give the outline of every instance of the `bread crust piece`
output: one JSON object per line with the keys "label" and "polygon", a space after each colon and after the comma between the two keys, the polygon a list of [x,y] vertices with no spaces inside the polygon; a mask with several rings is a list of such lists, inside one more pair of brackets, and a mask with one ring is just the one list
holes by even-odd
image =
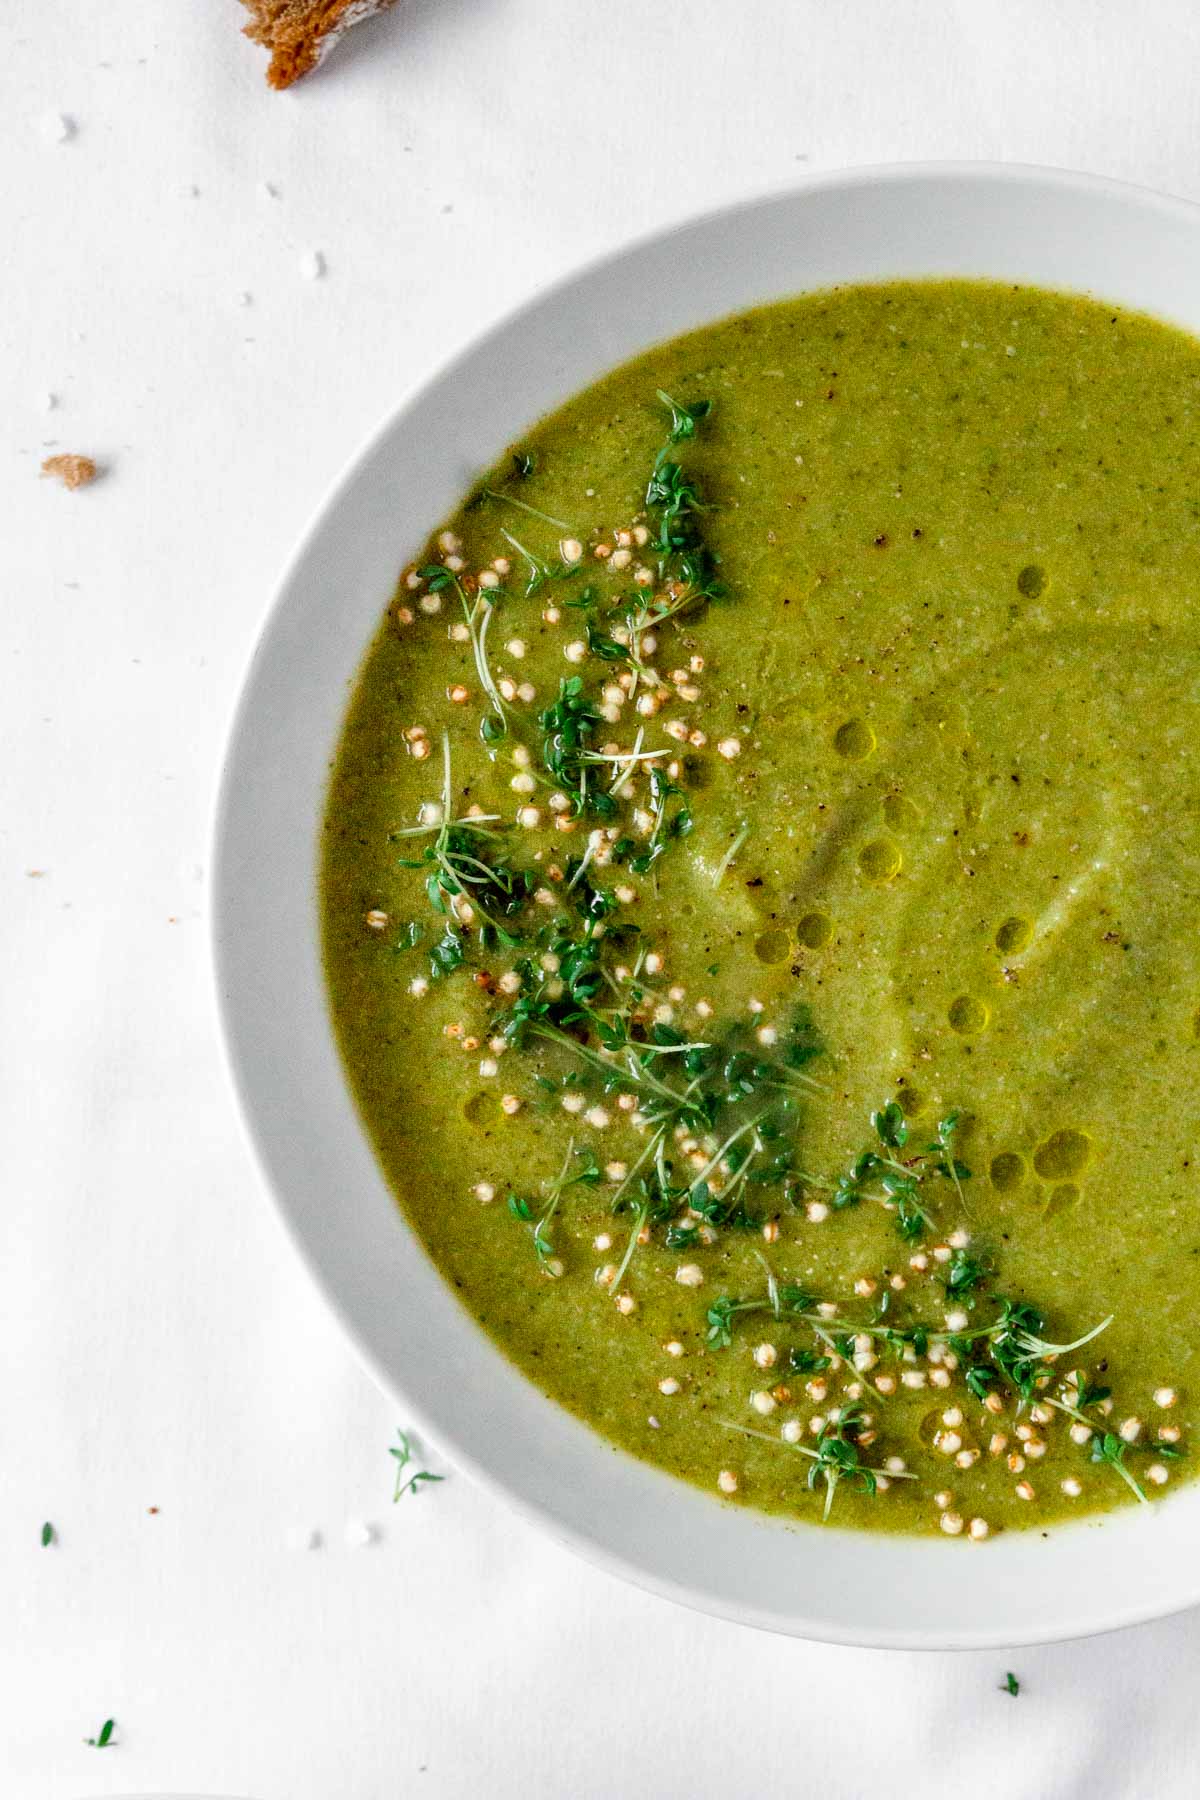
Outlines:
{"label": "bread crust piece", "polygon": [[253,16],[244,29],[246,35],[271,51],[268,80],[275,89],[285,89],[318,65],[348,27],[390,7],[396,0],[242,0]]}
{"label": "bread crust piece", "polygon": [[90,457],[75,453],[61,453],[46,458],[41,465],[41,476],[56,478],[68,489],[73,490],[89,484],[97,478],[99,471],[95,461]]}

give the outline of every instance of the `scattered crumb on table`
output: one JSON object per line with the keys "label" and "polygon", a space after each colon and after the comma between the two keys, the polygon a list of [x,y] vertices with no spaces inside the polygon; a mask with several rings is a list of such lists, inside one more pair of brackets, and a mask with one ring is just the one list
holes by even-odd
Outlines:
{"label": "scattered crumb on table", "polygon": [[46,458],[41,465],[41,475],[58,479],[68,490],[74,490],[96,481],[99,471],[97,465],[91,457],[75,453],[60,453]]}

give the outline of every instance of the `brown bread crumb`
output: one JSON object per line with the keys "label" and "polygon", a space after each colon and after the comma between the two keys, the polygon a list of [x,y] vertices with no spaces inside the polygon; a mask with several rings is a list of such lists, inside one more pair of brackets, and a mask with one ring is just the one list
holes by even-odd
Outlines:
{"label": "brown bread crumb", "polygon": [[244,27],[245,34],[271,51],[268,82],[276,89],[285,89],[318,65],[348,27],[395,4],[395,0],[242,0],[252,15],[251,22]]}
{"label": "brown bread crumb", "polygon": [[71,453],[60,453],[47,458],[41,465],[41,475],[56,478],[68,489],[73,490],[89,484],[97,478],[98,470],[95,460],[87,456]]}

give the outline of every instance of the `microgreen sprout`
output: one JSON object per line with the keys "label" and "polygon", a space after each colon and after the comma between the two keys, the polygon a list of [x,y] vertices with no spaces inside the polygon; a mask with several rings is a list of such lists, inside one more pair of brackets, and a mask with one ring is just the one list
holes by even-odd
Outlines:
{"label": "microgreen sprout", "polygon": [[934,1175],[950,1180],[965,1210],[963,1182],[970,1178],[970,1170],[953,1155],[951,1143],[960,1116],[953,1113],[937,1125],[937,1140],[925,1150],[914,1153],[910,1143],[911,1127],[899,1100],[892,1100],[872,1113],[870,1122],[879,1147],[862,1151],[832,1184],[808,1177],[808,1185],[816,1191],[828,1192],[833,1209],[844,1210],[865,1201],[883,1206],[893,1213],[900,1236],[909,1244],[921,1238],[936,1225],[927,1182]]}
{"label": "microgreen sprout", "polygon": [[1042,1397],[1046,1403],[1088,1429],[1092,1435],[1087,1440],[1089,1459],[1112,1470],[1143,1505],[1148,1503],[1146,1492],[1128,1465],[1127,1458],[1136,1453],[1150,1454],[1164,1460],[1176,1459],[1184,1453],[1178,1443],[1154,1442],[1143,1444],[1127,1442],[1125,1438],[1109,1429],[1105,1409],[1110,1400],[1110,1388],[1090,1382],[1077,1371],[1054,1393],[1046,1393]]}
{"label": "microgreen sprout", "polygon": [[717,562],[704,540],[699,527],[699,516],[709,509],[695,483],[669,453],[678,444],[695,436],[699,424],[711,413],[711,402],[701,400],[684,406],[660,392],[659,398],[672,416],[668,443],[658,452],[646,489],[645,506],[658,531],[652,546],[658,554],[660,578],[678,580],[681,590],[674,596],[679,602],[723,599],[726,591],[717,574]]}
{"label": "microgreen sprout", "polygon": [[[559,968],[549,980],[527,963],[525,985],[494,1025],[508,1043],[518,1047],[531,1038],[556,1047],[578,1066],[578,1078],[606,1095],[630,1095],[636,1106],[635,1119],[648,1130],[647,1143],[613,1195],[614,1210],[634,1212],[630,1247],[645,1224],[675,1229],[674,1248],[693,1239],[678,1236],[703,1225],[741,1229],[762,1224],[762,1215],[745,1202],[752,1189],[786,1185],[794,1179],[793,1160],[800,1119],[798,1098],[818,1084],[807,1066],[821,1052],[806,1011],[799,1008],[785,1041],[772,1056],[744,1046],[744,1028],[736,1027],[710,1042],[686,1038],[667,1024],[655,1023],[645,1035],[634,1036],[627,1001],[607,1007],[603,998],[614,983],[599,960],[595,941],[612,898],[597,892],[590,897],[583,938],[550,937]],[[704,1143],[705,1156],[697,1172],[676,1173],[666,1149],[677,1130]],[[629,1245],[613,1292],[629,1265]],[[636,973],[627,985],[639,995]]]}
{"label": "microgreen sprout", "polygon": [[603,760],[592,752],[591,740],[601,716],[586,693],[581,676],[561,677],[558,697],[538,715],[543,734],[543,762],[550,779],[570,797],[573,813],[577,816],[589,812],[602,819],[612,818],[618,809],[611,793],[597,781],[589,784],[589,768],[592,762]]}
{"label": "microgreen sprout", "polygon": [[953,1253],[944,1283],[948,1298],[972,1305],[975,1290],[991,1276],[992,1270],[990,1262],[971,1254],[964,1248],[957,1248]]}
{"label": "microgreen sprout", "polygon": [[502,841],[502,833],[493,828],[502,822],[497,814],[454,817],[449,734],[443,734],[443,790],[430,823],[397,829],[390,834],[393,841],[429,836],[433,839],[418,858],[398,857],[398,867],[425,869],[426,895],[433,910],[447,920],[446,934],[431,956],[431,974],[444,975],[463,961],[463,945],[459,927],[470,922],[466,907],[481,921],[485,932],[507,948],[515,948],[520,940],[505,921],[518,914],[538,883],[532,871],[513,868],[493,847]]}
{"label": "microgreen sprout", "polygon": [[670,754],[670,746],[643,751],[644,728],[639,727],[633,746],[627,751],[601,752],[588,750],[581,753],[581,760],[591,764],[611,765],[614,777],[608,789],[609,798],[615,799],[626,787],[640,765],[657,761]]}
{"label": "microgreen sprout", "polygon": [[[552,581],[566,579],[578,573],[580,565],[566,563],[558,559],[550,559],[539,556],[508,530],[504,528],[502,535],[512,548],[516,550],[527,566],[529,573],[525,589],[525,597],[531,597]],[[561,522],[541,513],[552,525],[560,526]],[[510,504],[524,504],[515,501],[509,496]],[[523,510],[530,511],[535,510],[524,505]]]}
{"label": "microgreen sprout", "polygon": [[994,1295],[999,1311],[989,1323],[965,1330],[919,1321],[903,1325],[891,1323],[889,1315],[871,1320],[859,1320],[826,1303],[821,1305],[804,1289],[780,1284],[768,1271],[766,1293],[744,1297],[719,1296],[707,1310],[708,1342],[716,1349],[730,1346],[734,1321],[748,1314],[770,1312],[778,1319],[790,1317],[805,1323],[823,1347],[851,1362],[855,1336],[867,1336],[881,1349],[900,1355],[911,1349],[923,1356],[934,1343],[954,1351],[969,1390],[979,1399],[999,1385],[1011,1389],[1023,1404],[1039,1397],[1067,1412],[1071,1407],[1045,1393],[1054,1380],[1056,1359],[1093,1341],[1111,1322],[1111,1315],[1082,1336],[1063,1344],[1045,1338],[1043,1314],[1030,1304]]}
{"label": "microgreen sprout", "polygon": [[[653,870],[671,842],[691,834],[693,818],[684,790],[676,784],[658,766],[650,769],[650,798],[653,809],[653,824],[646,848],[630,858],[630,868],[634,873],[645,874]],[[679,799],[682,803],[668,818],[666,809],[671,799]]]}
{"label": "microgreen sprout", "polygon": [[925,1155],[938,1158],[934,1166],[937,1172],[952,1181],[963,1209],[967,1210],[962,1183],[971,1177],[971,1170],[957,1158],[953,1149],[953,1140],[960,1124],[960,1114],[953,1110],[937,1123],[935,1140],[926,1147]]}
{"label": "microgreen sprout", "polygon": [[555,1251],[551,1236],[551,1227],[564,1194],[573,1187],[580,1185],[594,1185],[602,1180],[602,1174],[593,1152],[588,1148],[576,1150],[573,1138],[569,1143],[558,1175],[543,1185],[545,1201],[539,1212],[527,1198],[511,1192],[508,1196],[508,1210],[513,1217],[530,1226],[535,1253],[540,1267],[550,1276],[562,1274],[562,1264]]}
{"label": "microgreen sprout", "polygon": [[1125,1456],[1130,1446],[1119,1435],[1109,1432],[1097,1432],[1090,1441],[1090,1460],[1111,1467],[1126,1484],[1140,1503],[1147,1504],[1147,1497],[1144,1490],[1125,1463]]}
{"label": "microgreen sprout", "polygon": [[1111,1314],[1087,1332],[1069,1342],[1059,1343],[1044,1338],[1044,1315],[1029,1303],[1005,1299],[1001,1303],[1001,1317],[988,1333],[971,1333],[975,1339],[986,1337],[990,1359],[1002,1379],[1027,1402],[1048,1385],[1054,1376],[1053,1362],[1060,1356],[1081,1348],[1101,1334],[1112,1321]]}
{"label": "microgreen sprout", "polygon": [[706,1340],[712,1348],[728,1348],[732,1342],[732,1332],[735,1321],[744,1314],[768,1312],[777,1320],[792,1317],[812,1320],[816,1318],[814,1297],[803,1288],[793,1285],[779,1285],[770,1277],[765,1297],[735,1298],[725,1295],[719,1297],[708,1307],[706,1315],[707,1327]]}
{"label": "microgreen sprout", "polygon": [[411,1465],[414,1459],[414,1447],[408,1434],[397,1428],[398,1445],[390,1447],[389,1454],[396,1460],[395,1483],[392,1499],[394,1504],[406,1493],[415,1493],[421,1485],[443,1481],[446,1477],[423,1469],[413,1469]]}
{"label": "microgreen sprout", "polygon": [[734,860],[750,835],[751,826],[748,820],[739,821],[738,829],[718,864],[713,875],[713,887],[719,886]]}
{"label": "microgreen sprout", "polygon": [[[724,1427],[780,1448],[798,1453],[808,1461],[807,1484],[811,1490],[824,1489],[823,1519],[828,1521],[838,1486],[843,1484],[849,1489],[873,1497],[878,1493],[878,1480],[884,1471],[863,1462],[859,1443],[867,1428],[862,1410],[854,1405],[838,1409],[837,1418],[830,1417],[821,1428],[814,1448],[799,1441],[792,1443],[758,1430],[730,1421],[719,1421]],[[888,1473],[888,1480],[917,1478],[910,1471]]]}
{"label": "microgreen sprout", "polygon": [[[509,505],[522,511],[558,529],[565,531],[571,530],[568,523],[545,512],[514,495],[495,489],[484,487],[479,490],[479,497]],[[521,552],[528,557],[528,552]]]}
{"label": "microgreen sprout", "polygon": [[474,599],[470,598],[460,577],[439,563],[417,569],[418,576],[425,581],[431,593],[453,592],[458,597],[468,631],[479,681],[494,710],[482,722],[481,735],[486,743],[491,744],[503,737],[507,730],[507,712],[491,672],[487,654],[487,633],[502,591],[497,588],[479,590]]}
{"label": "microgreen sprout", "polygon": [[661,405],[667,409],[671,416],[670,444],[676,444],[695,436],[697,425],[711,414],[712,401],[705,399],[687,405],[679,403],[663,390],[659,389],[656,396]]}

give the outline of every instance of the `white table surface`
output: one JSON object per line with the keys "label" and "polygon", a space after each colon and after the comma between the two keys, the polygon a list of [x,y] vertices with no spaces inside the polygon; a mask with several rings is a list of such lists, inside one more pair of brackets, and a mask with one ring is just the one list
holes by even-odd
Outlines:
{"label": "white table surface", "polygon": [[[399,1420],[353,1363],[284,1243],[238,1133],[216,1043],[206,947],[207,829],[219,752],[240,675],[284,557],[339,467],[412,381],[549,277],[668,218],[843,164],[922,158],[1005,158],[1091,168],[1200,198],[1200,21],[1188,0],[687,0],[405,0],[288,96],[269,93],[232,1],[8,0],[0,13],[3,275],[0,315],[0,1072],[0,1800],[193,1789],[265,1800],[379,1800],[393,1796],[677,1796],[929,1794],[1029,1800],[1193,1794],[1200,1741],[1195,1614],[1106,1640],[1007,1655],[879,1655],[780,1641],[680,1611],[585,1567],[456,1477],[392,1508],[387,1444]],[[48,447],[91,452],[109,467],[103,483],[72,496],[36,475]],[[101,1753],[81,1742],[112,1714],[118,1742]],[[1007,1665],[1023,1678],[1019,1700],[998,1691]],[[346,1526],[366,1522],[376,1540],[351,1548]],[[322,280],[300,273],[313,249],[328,262]],[[289,1548],[289,1533],[312,1529],[321,1548]]]}

